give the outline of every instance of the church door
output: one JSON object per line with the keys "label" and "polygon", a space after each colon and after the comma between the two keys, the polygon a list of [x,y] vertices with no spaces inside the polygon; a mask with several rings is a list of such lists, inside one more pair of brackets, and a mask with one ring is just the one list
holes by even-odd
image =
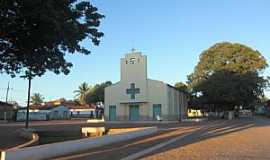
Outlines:
{"label": "church door", "polygon": [[111,121],[115,121],[116,119],[116,106],[112,105],[113,106],[109,106],[109,120]]}
{"label": "church door", "polygon": [[129,108],[129,120],[132,121],[138,121],[139,119],[139,105],[130,105]]}
{"label": "church door", "polygon": [[154,104],[153,107],[153,119],[156,120],[160,120],[161,116],[161,104]]}

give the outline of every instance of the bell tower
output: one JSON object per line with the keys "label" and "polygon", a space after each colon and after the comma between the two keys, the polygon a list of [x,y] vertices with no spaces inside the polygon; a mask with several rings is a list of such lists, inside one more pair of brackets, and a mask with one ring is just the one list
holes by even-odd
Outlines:
{"label": "bell tower", "polygon": [[147,57],[140,52],[133,50],[132,48],[131,53],[126,54],[124,58],[121,58],[121,77],[122,91],[124,94],[122,101],[125,102],[131,103],[136,102],[146,102],[147,98]]}
{"label": "bell tower", "polygon": [[132,48],[131,53],[126,54],[124,58],[121,58],[121,81],[132,81],[134,82],[143,80],[147,80],[147,57],[134,49],[133,50]]}

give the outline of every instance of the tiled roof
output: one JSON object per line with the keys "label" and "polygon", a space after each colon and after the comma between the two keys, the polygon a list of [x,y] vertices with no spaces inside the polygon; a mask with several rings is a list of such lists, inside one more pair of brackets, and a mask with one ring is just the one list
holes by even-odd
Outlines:
{"label": "tiled roof", "polygon": [[43,110],[48,110],[58,107],[59,105],[52,106],[42,105],[34,105],[30,106],[30,109],[34,109]]}
{"label": "tiled roof", "polygon": [[61,104],[69,108],[70,109],[95,109],[96,107],[96,105],[94,104],[89,104],[91,105],[87,104],[83,105],[75,103],[65,102]]}
{"label": "tiled roof", "polygon": [[4,102],[0,101],[0,106],[11,106],[12,107],[14,105]]}
{"label": "tiled roof", "polygon": [[15,107],[11,104],[4,102],[0,101],[0,110],[13,110],[14,108]]}
{"label": "tiled roof", "polygon": [[32,105],[31,104],[30,109],[38,109],[42,110],[51,109],[55,107],[57,107],[61,105],[66,107],[70,109],[95,109],[96,107],[96,105],[94,104],[89,104],[91,105],[88,104],[82,105],[77,102],[71,101],[66,101],[62,99],[58,100],[47,102],[43,104],[37,105]]}

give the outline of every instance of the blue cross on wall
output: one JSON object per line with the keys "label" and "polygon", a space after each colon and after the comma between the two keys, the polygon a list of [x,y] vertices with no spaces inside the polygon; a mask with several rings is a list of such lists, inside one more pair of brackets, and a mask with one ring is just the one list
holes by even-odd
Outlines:
{"label": "blue cross on wall", "polygon": [[140,89],[135,87],[135,83],[131,83],[130,85],[130,89],[126,89],[126,93],[129,94],[130,94],[130,98],[133,99],[135,99],[135,95],[140,93]]}

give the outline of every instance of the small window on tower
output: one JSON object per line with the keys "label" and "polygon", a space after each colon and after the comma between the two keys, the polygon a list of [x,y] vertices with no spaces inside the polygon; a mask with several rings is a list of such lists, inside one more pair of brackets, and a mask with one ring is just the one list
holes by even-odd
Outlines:
{"label": "small window on tower", "polygon": [[130,58],[129,60],[129,64],[135,64],[136,62],[136,58]]}

